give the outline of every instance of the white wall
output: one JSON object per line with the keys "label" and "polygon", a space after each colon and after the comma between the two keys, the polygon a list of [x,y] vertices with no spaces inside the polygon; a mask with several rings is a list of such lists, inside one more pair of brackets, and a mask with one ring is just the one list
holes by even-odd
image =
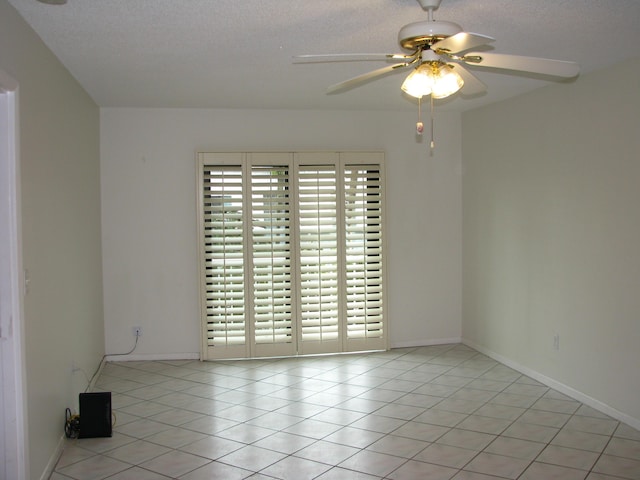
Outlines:
{"label": "white wall", "polygon": [[[463,339],[585,395],[636,425],[640,425],[640,290],[640,155],[640,60],[633,61],[603,71],[581,76],[575,84],[557,85],[505,102],[463,114],[463,155],[465,172],[463,182]],[[559,334],[559,350],[553,349],[553,336]]]}
{"label": "white wall", "polygon": [[0,68],[19,82],[19,157],[21,173],[22,239],[23,264],[29,273],[29,290],[25,298],[25,339],[28,430],[31,478],[39,478],[50,467],[63,437],[65,407],[77,408],[78,396],[87,386],[86,376],[80,371],[72,373],[72,363],[91,375],[98,366],[104,351],[104,332],[103,328],[99,174],[99,112],[97,106],[6,0],[0,0]]}
{"label": "white wall", "polygon": [[437,115],[437,147],[433,156],[429,155],[426,143],[417,143],[415,136],[415,112],[275,111],[105,108],[101,110],[101,165],[106,351],[111,354],[127,352],[133,344],[132,326],[142,326],[143,334],[139,346],[130,358],[157,358],[197,356],[199,351],[199,327],[195,170],[195,152],[199,150],[217,151],[312,150],[382,150],[386,152],[387,184],[388,295],[391,345],[398,346],[459,340],[461,332],[461,234],[460,115],[450,113]]}

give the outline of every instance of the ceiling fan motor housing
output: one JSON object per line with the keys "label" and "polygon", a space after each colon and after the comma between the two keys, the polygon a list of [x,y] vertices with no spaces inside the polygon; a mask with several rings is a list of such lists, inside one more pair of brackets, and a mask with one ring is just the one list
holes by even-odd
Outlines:
{"label": "ceiling fan motor housing", "polygon": [[439,41],[463,31],[461,26],[453,22],[443,21],[423,21],[407,24],[401,28],[398,35],[398,41],[401,47],[410,50],[414,51],[419,48],[431,45]]}
{"label": "ceiling fan motor housing", "polygon": [[418,0],[418,2],[421,6],[423,10],[430,10],[428,9],[434,10],[440,7],[441,0]]}

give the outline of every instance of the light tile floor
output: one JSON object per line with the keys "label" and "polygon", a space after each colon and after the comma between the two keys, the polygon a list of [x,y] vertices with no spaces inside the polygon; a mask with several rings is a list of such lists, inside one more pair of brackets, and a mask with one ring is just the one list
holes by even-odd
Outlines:
{"label": "light tile floor", "polygon": [[69,440],[51,479],[157,480],[170,478],[186,480],[283,479],[305,480],[446,479],[466,480],[517,479],[525,480],[576,479],[603,480],[640,479],[640,432],[462,345],[445,345],[348,355],[226,362],[160,361],[107,363],[97,383],[95,391],[111,391],[116,420],[113,437]]}

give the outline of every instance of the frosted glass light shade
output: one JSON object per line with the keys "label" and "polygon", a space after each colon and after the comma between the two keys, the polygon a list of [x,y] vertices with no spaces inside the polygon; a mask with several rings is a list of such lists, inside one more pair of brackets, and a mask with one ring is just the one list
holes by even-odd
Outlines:
{"label": "frosted glass light shade", "polygon": [[463,79],[449,66],[441,62],[424,62],[411,72],[402,84],[401,89],[408,94],[417,98],[431,94],[435,98],[444,98],[458,91],[464,84]]}
{"label": "frosted glass light shade", "polygon": [[433,76],[431,73],[432,67],[427,63],[423,63],[412,71],[406,78],[401,87],[404,92],[414,97],[419,98],[431,94],[433,83]]}

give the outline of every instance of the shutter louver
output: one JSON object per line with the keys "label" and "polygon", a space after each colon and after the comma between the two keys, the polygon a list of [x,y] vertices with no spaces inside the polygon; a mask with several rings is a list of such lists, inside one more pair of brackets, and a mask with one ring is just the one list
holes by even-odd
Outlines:
{"label": "shutter louver", "polygon": [[345,203],[346,255],[346,285],[347,339],[383,337],[383,288],[382,253],[382,215],[381,178],[379,166],[347,165],[345,169]]}
{"label": "shutter louver", "polygon": [[290,232],[291,211],[290,206],[289,166],[257,166],[251,166],[253,272],[254,332],[256,344],[292,343],[291,245]]}
{"label": "shutter louver", "polygon": [[301,342],[322,342],[339,339],[339,306],[337,220],[337,186],[336,171],[334,165],[318,165],[314,166],[300,166],[298,172],[299,244]]}
{"label": "shutter louver", "polygon": [[246,341],[245,328],[244,251],[242,185],[242,166],[205,166],[203,181],[203,221],[207,339],[207,346],[221,346],[244,345]]}

